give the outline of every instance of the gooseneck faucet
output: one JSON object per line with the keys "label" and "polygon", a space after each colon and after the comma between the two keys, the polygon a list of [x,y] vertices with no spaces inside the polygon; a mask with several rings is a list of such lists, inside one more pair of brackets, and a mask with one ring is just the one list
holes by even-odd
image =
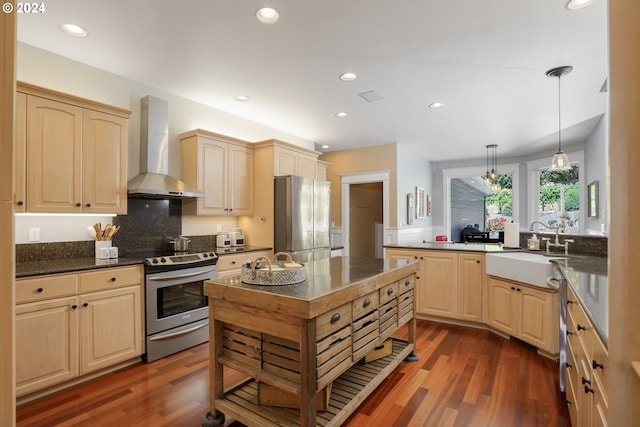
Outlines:
{"label": "gooseneck faucet", "polygon": [[546,224],[540,221],[535,221],[531,223],[529,231],[534,231],[534,225],[538,224],[549,230],[555,230],[555,241],[552,243],[549,238],[543,238],[542,240],[546,241],[546,253],[549,254],[550,247],[563,247],[564,249],[565,255],[568,255],[568,244],[575,241],[572,239],[564,239],[562,245],[559,241],[559,232],[565,230],[564,218],[557,225]]}

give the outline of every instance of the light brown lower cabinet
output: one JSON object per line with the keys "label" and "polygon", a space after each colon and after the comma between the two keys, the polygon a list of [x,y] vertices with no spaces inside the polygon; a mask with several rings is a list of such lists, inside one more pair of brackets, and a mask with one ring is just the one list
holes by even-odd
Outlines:
{"label": "light brown lower cabinet", "polygon": [[21,396],[136,358],[142,354],[144,342],[142,292],[143,275],[141,266],[102,269],[86,273],[50,275],[16,280],[16,395]]}
{"label": "light brown lower cabinet", "polygon": [[537,288],[518,282],[489,276],[488,283],[488,323],[491,328],[524,341],[552,355],[558,354],[559,342],[558,333],[559,327],[558,322],[558,293],[550,289]]}
{"label": "light brown lower cabinet", "polygon": [[608,426],[608,391],[609,377],[608,354],[607,349],[598,335],[594,327],[573,291],[569,288],[567,292],[568,296],[567,313],[567,360],[565,365],[567,381],[566,394],[567,403],[573,427],[603,427]]}
{"label": "light brown lower cabinet", "polygon": [[241,274],[241,268],[242,264],[248,261],[257,259],[259,257],[265,257],[269,259],[273,259],[273,253],[270,249],[265,251],[245,252],[246,253],[222,255],[218,252],[219,258],[217,263],[218,277],[226,277]]}

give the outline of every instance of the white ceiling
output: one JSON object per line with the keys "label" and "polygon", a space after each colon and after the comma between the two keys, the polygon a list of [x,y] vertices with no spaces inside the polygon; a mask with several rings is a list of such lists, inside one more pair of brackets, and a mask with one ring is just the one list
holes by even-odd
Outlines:
{"label": "white ceiling", "polygon": [[[431,161],[484,158],[486,144],[499,144],[499,156],[516,156],[557,147],[558,111],[558,81],[545,76],[546,69],[571,64],[574,72],[562,78],[562,107],[563,145],[585,139],[607,107],[606,94],[599,92],[607,76],[607,39],[606,0],[598,0],[586,9],[571,12],[565,8],[566,0],[186,0],[57,0],[46,2],[46,12],[40,15],[18,15],[18,37],[20,41],[281,130],[329,147],[333,150],[396,142],[409,146]],[[255,12],[260,6],[274,6],[280,13],[280,21],[270,26],[256,21]],[[90,34],[86,39],[71,38],[57,28],[63,21],[82,25]],[[357,95],[374,89],[385,99],[369,103]],[[351,82],[340,81],[337,76],[346,71],[357,72],[358,80]],[[438,100],[446,104],[441,110],[430,110],[427,105]],[[350,114],[345,120],[333,117],[338,110]],[[251,102],[238,102],[235,95],[249,95]]]}

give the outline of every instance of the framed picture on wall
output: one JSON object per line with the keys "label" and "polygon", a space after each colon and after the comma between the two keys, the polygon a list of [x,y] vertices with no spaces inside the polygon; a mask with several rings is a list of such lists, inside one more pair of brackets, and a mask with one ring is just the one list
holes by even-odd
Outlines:
{"label": "framed picture on wall", "polygon": [[421,219],[425,217],[425,194],[424,189],[420,187],[416,187],[416,207],[415,211],[416,217],[417,219]]}
{"label": "framed picture on wall", "polygon": [[594,181],[587,186],[587,199],[588,213],[588,217],[593,218],[598,218],[598,200],[599,196],[598,185],[598,181]]}

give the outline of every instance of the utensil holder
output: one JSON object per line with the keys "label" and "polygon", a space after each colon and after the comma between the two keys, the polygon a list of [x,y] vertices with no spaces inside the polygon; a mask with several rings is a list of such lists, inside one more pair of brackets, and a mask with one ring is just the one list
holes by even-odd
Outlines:
{"label": "utensil holder", "polygon": [[105,240],[97,241],[96,239],[95,244],[95,258],[98,259],[108,259],[110,256],[110,249],[112,245],[112,241],[110,240]]}

